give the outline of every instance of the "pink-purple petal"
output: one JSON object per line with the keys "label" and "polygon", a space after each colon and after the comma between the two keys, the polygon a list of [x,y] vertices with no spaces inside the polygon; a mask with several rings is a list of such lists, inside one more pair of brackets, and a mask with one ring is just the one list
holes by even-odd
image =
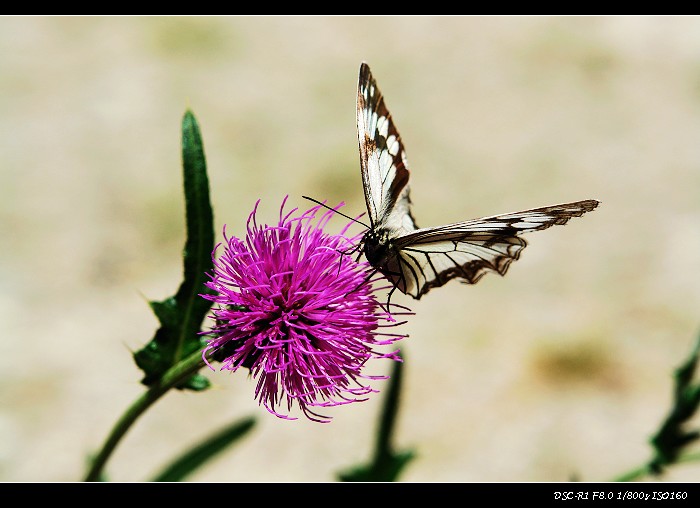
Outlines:
{"label": "pink-purple petal", "polygon": [[203,353],[205,358],[212,352],[226,346],[229,356],[221,361],[221,369],[235,371],[245,365],[256,379],[255,397],[271,413],[283,419],[296,419],[280,412],[279,407],[283,402],[290,411],[295,403],[304,415],[312,421],[327,422],[331,419],[310,409],[314,407],[329,407],[367,400],[366,395],[377,392],[375,388],[358,380],[382,380],[387,376],[363,376],[362,369],[371,358],[380,358],[401,361],[397,351],[381,352],[378,347],[391,345],[405,335],[384,332],[386,327],[401,325],[379,305],[375,293],[387,287],[376,288],[368,278],[371,268],[367,263],[360,263],[341,253],[357,243],[360,236],[350,237],[344,236],[352,223],[347,224],[338,235],[325,234],[323,230],[335,213],[327,210],[317,219],[320,205],[298,214],[297,209],[284,213],[285,199],[280,209],[279,224],[259,226],[256,217],[259,200],[249,216],[245,241],[228,236],[224,227],[224,240],[214,250],[214,271],[206,285],[216,293],[201,295],[216,304],[211,316],[215,324],[208,333],[208,344]]}

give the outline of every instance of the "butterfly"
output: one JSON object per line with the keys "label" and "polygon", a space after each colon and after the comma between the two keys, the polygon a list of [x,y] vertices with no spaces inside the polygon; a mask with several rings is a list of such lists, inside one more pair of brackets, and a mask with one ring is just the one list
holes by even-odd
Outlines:
{"label": "butterfly", "polygon": [[566,224],[571,218],[580,216],[595,209],[600,202],[591,199],[474,219],[435,227],[419,228],[411,212],[411,201],[409,195],[409,172],[404,145],[387,106],[367,63],[363,62],[360,67],[357,91],[357,125],[362,181],[370,224],[360,243],[360,247],[370,265],[386,277],[393,285],[390,296],[396,289],[418,300],[431,290],[455,279],[467,284],[476,284],[486,273],[494,272],[504,276],[513,261],[517,260],[527,244],[520,234]]}

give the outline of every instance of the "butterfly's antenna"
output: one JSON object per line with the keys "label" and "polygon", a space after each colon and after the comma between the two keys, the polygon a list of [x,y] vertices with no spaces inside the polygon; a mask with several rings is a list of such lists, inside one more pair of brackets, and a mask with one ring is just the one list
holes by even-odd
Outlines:
{"label": "butterfly's antenna", "polygon": [[328,209],[346,218],[363,226],[368,229],[370,229],[370,227],[360,221],[341,212],[313,198],[306,196],[302,196],[302,197]]}
{"label": "butterfly's antenna", "polygon": [[[341,212],[336,209],[332,208],[325,204],[313,198],[306,196],[301,196],[304,198],[311,201],[336,213],[346,218],[363,226],[368,229],[371,229],[367,225],[360,221]],[[361,243],[348,250],[342,251],[339,250],[340,255],[338,274],[340,273],[341,268],[342,264],[343,256],[351,254],[361,249],[363,243]],[[358,257],[358,261],[362,253],[360,251],[360,255]]]}

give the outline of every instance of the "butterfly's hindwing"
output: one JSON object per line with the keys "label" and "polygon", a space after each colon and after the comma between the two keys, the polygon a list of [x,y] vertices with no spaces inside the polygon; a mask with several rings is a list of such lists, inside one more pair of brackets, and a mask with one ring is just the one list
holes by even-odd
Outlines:
{"label": "butterfly's hindwing", "polygon": [[474,284],[489,271],[505,274],[511,262],[517,259],[521,250],[526,246],[525,240],[517,237],[507,237],[496,239],[489,235],[482,239],[475,235],[469,241],[443,240],[431,243],[413,245],[397,251],[401,277],[405,288],[403,292],[418,299],[432,288],[441,286],[455,278],[462,279],[464,283]]}
{"label": "butterfly's hindwing", "polygon": [[357,118],[362,180],[371,226],[363,238],[364,252],[368,262],[392,282],[395,289],[418,299],[432,288],[441,286],[453,279],[460,279],[463,283],[474,284],[490,271],[504,275],[513,261],[518,259],[527,242],[517,235],[563,224],[596,208],[600,202],[593,200],[586,200],[482,218],[438,227],[418,229],[411,213],[409,193],[409,171],[404,148],[400,136],[367,64],[363,63],[360,69],[357,105]]}
{"label": "butterfly's hindwing", "polygon": [[393,252],[396,258],[395,279],[399,280],[399,290],[418,299],[432,288],[441,286],[450,280],[457,278],[468,284],[474,284],[490,271],[504,275],[513,261],[517,260],[527,243],[519,234],[548,228],[554,225],[563,225],[570,219],[581,215],[596,208],[599,202],[592,200],[551,206],[519,212],[500,215],[432,228],[420,229],[392,241]]}

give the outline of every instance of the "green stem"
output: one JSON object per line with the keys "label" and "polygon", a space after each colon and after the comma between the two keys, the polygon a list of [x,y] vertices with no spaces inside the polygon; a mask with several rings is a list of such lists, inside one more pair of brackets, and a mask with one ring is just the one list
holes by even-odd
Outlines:
{"label": "green stem", "polygon": [[644,465],[644,466],[631,470],[622,474],[611,480],[611,481],[616,482],[628,482],[633,481],[650,474],[650,469],[648,465]]}
{"label": "green stem", "polygon": [[201,351],[197,351],[176,364],[163,374],[162,378],[154,384],[131,405],[116,423],[97,456],[93,460],[89,470],[85,477],[84,481],[88,482],[99,481],[101,474],[106,463],[118,444],[137,419],[166,392],[197,372],[206,365],[202,357]]}
{"label": "green stem", "polygon": [[[649,464],[645,465],[624,473],[611,480],[614,482],[626,482],[633,481],[648,475],[653,475],[652,469]],[[686,453],[678,457],[672,464],[679,464],[683,463],[696,462],[700,461],[700,453]]]}

